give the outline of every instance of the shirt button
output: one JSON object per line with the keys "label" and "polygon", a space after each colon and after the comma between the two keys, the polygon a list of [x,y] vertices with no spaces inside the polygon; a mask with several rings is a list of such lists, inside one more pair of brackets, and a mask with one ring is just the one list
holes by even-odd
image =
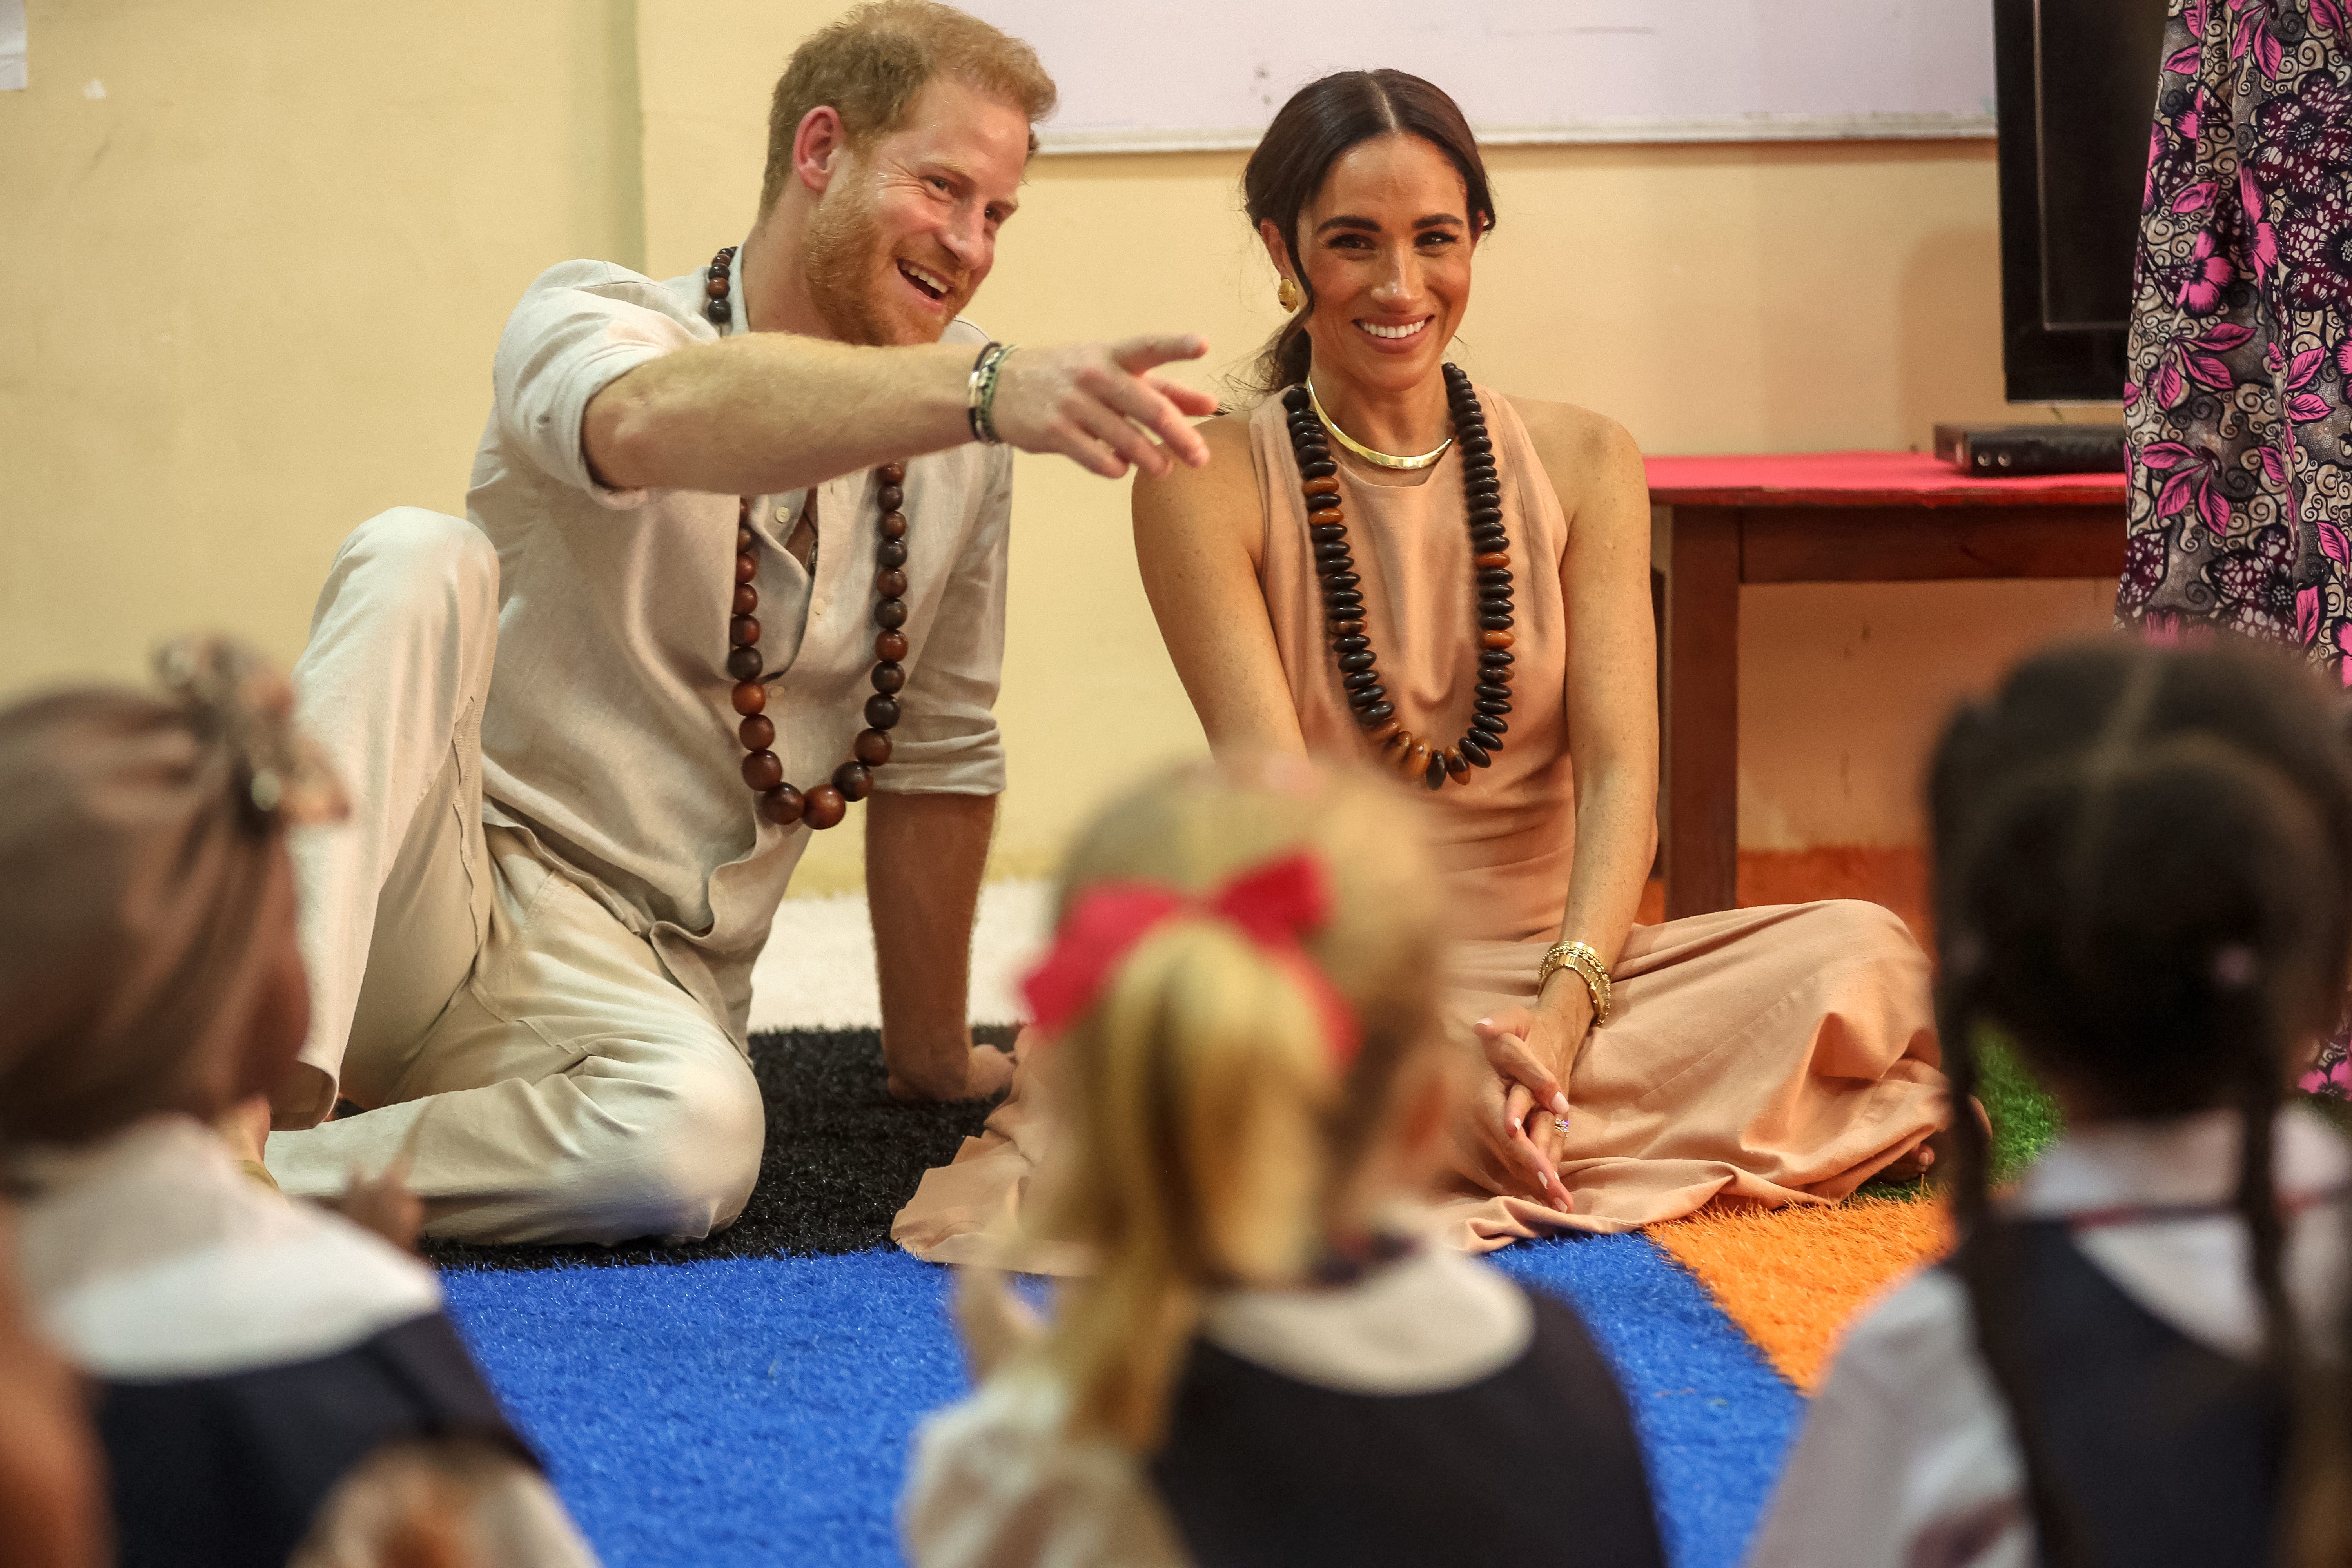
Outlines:
{"label": "shirt button", "polygon": [[779,523],[791,521],[791,513],[789,508],[780,504],[775,510],[775,519]]}
{"label": "shirt button", "polygon": [[812,607],[814,614],[823,615],[828,607],[828,601],[822,596],[814,600]]}

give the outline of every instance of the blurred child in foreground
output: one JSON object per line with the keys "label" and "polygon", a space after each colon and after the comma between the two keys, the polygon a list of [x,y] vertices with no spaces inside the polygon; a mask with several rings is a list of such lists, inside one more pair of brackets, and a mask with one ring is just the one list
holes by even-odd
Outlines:
{"label": "blurred child in foreground", "polygon": [[0,1561],[17,1568],[99,1568],[111,1561],[97,1448],[79,1381],[47,1341],[30,1328],[14,1276],[14,1205],[0,1198]]}
{"label": "blurred child in foreground", "polygon": [[1171,773],[1113,805],[1082,836],[1061,884],[1056,943],[1027,983],[1062,1136],[1040,1174],[1041,1232],[1088,1260],[1041,1326],[993,1274],[966,1275],[961,1307],[982,1389],[924,1429],[904,1510],[909,1558],[923,1568],[987,1563],[1080,1564],[1658,1564],[1662,1560],[1642,1460],[1622,1394],[1576,1314],[1444,1245],[1423,1245],[1419,1203],[1447,1160],[1454,1085],[1436,1018],[1444,910],[1408,815],[1381,789],[1286,761]]}
{"label": "blurred child in foreground", "polygon": [[320,1208],[289,1203],[233,1160],[210,1125],[267,1085],[300,1046],[309,1015],[285,832],[336,816],[341,795],[287,723],[288,689],[250,656],[225,643],[185,643],[159,658],[165,695],[103,686],[58,691],[0,710],[0,1168],[22,1202],[14,1259],[37,1329],[97,1386],[96,1426],[110,1487],[115,1545],[123,1567],[297,1563],[305,1568],[592,1563],[591,1555],[456,1338],[432,1272],[380,1237]]}
{"label": "blurred child in foreground", "polygon": [[1989,1198],[1987,1136],[1973,1117],[1955,1122],[1957,1253],[1897,1289],[1853,1328],[1811,1415],[1751,1565],[1885,1564],[2338,1565],[2347,1561],[2344,1284],[2348,1149],[2327,1123],[2281,1100],[2338,1012],[2352,950],[2352,759],[2338,707],[2295,668],[2236,649],[2166,652],[2116,643],[2037,657],[1948,727],[1930,779],[1943,1038],[1956,1094],[1970,1091],[1983,1039],[2006,1038],[2060,1101],[2071,1130],[2000,1199]]}

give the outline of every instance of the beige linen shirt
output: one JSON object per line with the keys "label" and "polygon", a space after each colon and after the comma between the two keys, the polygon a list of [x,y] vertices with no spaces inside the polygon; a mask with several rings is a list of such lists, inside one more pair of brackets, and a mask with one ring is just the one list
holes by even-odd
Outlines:
{"label": "beige linen shirt", "polygon": [[[494,362],[495,403],[474,464],[467,512],[496,545],[500,569],[499,645],[481,732],[486,821],[522,831],[548,859],[653,945],[674,978],[742,1044],[750,1000],[750,972],[811,830],[764,823],[743,780],[726,660],[739,498],[678,489],[611,490],[592,479],[582,442],[583,413],[594,393],[638,363],[720,334],[705,318],[702,271],[660,283],[610,263],[575,259],[551,268],[530,286],[508,321]],[[890,763],[875,773],[878,792],[993,795],[1004,788],[1003,746],[992,711],[1003,659],[1011,466],[1009,449],[968,444],[908,461],[902,510],[908,519],[908,678]],[[877,481],[866,469],[817,486],[819,545],[814,578],[782,548],[812,492],[755,498],[761,649],[786,778],[805,790],[848,759],[871,689]],[[959,320],[947,340],[985,342],[979,330]],[[747,330],[737,286],[734,331]]]}

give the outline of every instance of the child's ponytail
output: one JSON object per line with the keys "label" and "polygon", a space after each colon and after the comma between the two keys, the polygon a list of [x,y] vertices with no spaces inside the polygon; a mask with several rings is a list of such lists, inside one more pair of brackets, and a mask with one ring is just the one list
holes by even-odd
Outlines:
{"label": "child's ponytail", "polygon": [[1319,1261],[1336,1200],[1383,1114],[1401,1064],[1435,1038],[1439,919],[1411,824],[1386,792],[1280,762],[1247,771],[1186,769],[1114,805],[1081,842],[1065,879],[1057,943],[1027,987],[1045,1041],[1039,1050],[1060,1138],[1038,1180],[1039,1234],[1087,1249],[1091,1272],[1064,1289],[1053,1324],[1031,1352],[1068,1394],[1070,1427],[1147,1453],[1162,1436],[1171,1391],[1207,1293],[1224,1288],[1297,1283]]}
{"label": "child's ponytail", "polygon": [[1117,1240],[1097,1258],[1094,1277],[1069,1293],[1051,1354],[1073,1393],[1073,1422],[1140,1451],[1157,1441],[1179,1351],[1192,1331],[1204,1289],[1294,1279],[1313,1259],[1329,1175],[1327,1132],[1341,1086],[1316,1008],[1295,975],[1227,927],[1191,918],[1156,931],[1127,958],[1090,1020],[1060,1044],[1059,1103],[1066,1108],[1073,1181],[1056,1193],[1056,1230]]}

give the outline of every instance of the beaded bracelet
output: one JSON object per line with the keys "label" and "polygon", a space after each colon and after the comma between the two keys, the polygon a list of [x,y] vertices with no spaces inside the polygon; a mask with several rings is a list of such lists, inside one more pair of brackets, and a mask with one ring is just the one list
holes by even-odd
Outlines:
{"label": "beaded bracelet", "polygon": [[969,377],[967,408],[968,419],[974,439],[984,444],[999,444],[1001,440],[992,425],[992,404],[1002,363],[1017,345],[991,342],[981,351]]}
{"label": "beaded bracelet", "polygon": [[1581,941],[1556,943],[1545,952],[1538,969],[1538,996],[1553,974],[1564,967],[1573,969],[1585,984],[1593,1008],[1595,1028],[1607,1025],[1611,1015],[1612,982],[1606,965],[1601,963],[1596,950]]}

